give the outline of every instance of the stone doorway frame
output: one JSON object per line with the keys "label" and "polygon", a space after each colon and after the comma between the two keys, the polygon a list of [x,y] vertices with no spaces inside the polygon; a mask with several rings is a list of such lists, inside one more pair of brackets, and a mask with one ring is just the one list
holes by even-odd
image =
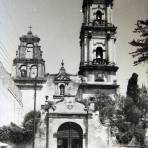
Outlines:
{"label": "stone doorway frame", "polygon": [[[64,123],[60,125],[57,131],[57,148],[59,148],[63,147],[61,148],[63,148],[65,144],[65,148],[73,148],[73,141],[76,145],[76,140],[77,142],[77,147],[79,148],[83,148],[83,131],[80,125],[74,122],[64,122]],[[59,141],[61,145],[61,147],[60,146],[59,146]]]}

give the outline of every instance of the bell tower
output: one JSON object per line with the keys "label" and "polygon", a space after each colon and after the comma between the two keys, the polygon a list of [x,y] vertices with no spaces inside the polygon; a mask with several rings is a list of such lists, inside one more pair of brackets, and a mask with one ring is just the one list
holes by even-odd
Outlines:
{"label": "bell tower", "polygon": [[32,33],[31,28],[30,26],[27,35],[20,36],[20,46],[19,44],[18,49],[16,52],[16,57],[13,61],[13,66],[12,77],[16,83],[17,86],[21,89],[33,89],[35,85],[35,81],[37,85],[36,84],[37,89],[41,89],[42,87],[42,82],[43,84],[46,80],[45,79],[45,62],[42,57],[42,53],[41,48],[39,45],[40,38]]}
{"label": "bell tower", "polygon": [[81,76],[82,80],[81,88],[82,90],[86,90],[87,88],[87,92],[93,92],[92,89],[96,92],[97,92],[97,90],[103,91],[103,93],[110,92],[107,90],[112,90],[112,92],[116,92],[116,90],[118,86],[116,82],[116,73],[118,69],[116,65],[115,48],[116,37],[115,36],[117,27],[115,27],[112,23],[112,14],[113,0],[83,0],[83,4],[82,8],[83,12],[83,21],[80,34],[81,59],[80,60],[79,75]]}

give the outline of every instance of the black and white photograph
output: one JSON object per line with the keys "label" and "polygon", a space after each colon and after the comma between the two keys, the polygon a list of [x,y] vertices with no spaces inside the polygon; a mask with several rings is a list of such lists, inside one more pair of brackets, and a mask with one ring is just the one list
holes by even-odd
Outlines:
{"label": "black and white photograph", "polygon": [[148,148],[148,0],[0,0],[0,148]]}

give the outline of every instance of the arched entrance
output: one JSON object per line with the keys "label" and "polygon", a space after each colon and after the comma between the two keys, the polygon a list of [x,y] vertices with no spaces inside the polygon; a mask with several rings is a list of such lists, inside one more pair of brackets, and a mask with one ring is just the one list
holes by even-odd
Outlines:
{"label": "arched entrance", "polygon": [[57,148],[82,148],[83,134],[82,128],[77,124],[73,122],[67,122],[63,124],[59,127],[57,134]]}

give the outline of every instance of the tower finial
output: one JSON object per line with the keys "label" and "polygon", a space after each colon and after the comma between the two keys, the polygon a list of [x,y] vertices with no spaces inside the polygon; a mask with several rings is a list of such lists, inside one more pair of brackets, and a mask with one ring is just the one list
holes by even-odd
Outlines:
{"label": "tower finial", "polygon": [[32,30],[32,26],[30,25],[28,28],[30,33]]}
{"label": "tower finial", "polygon": [[61,66],[64,67],[64,61],[62,59]]}
{"label": "tower finial", "polygon": [[32,35],[32,27],[31,24],[28,28],[28,33],[26,34],[31,35]]}

